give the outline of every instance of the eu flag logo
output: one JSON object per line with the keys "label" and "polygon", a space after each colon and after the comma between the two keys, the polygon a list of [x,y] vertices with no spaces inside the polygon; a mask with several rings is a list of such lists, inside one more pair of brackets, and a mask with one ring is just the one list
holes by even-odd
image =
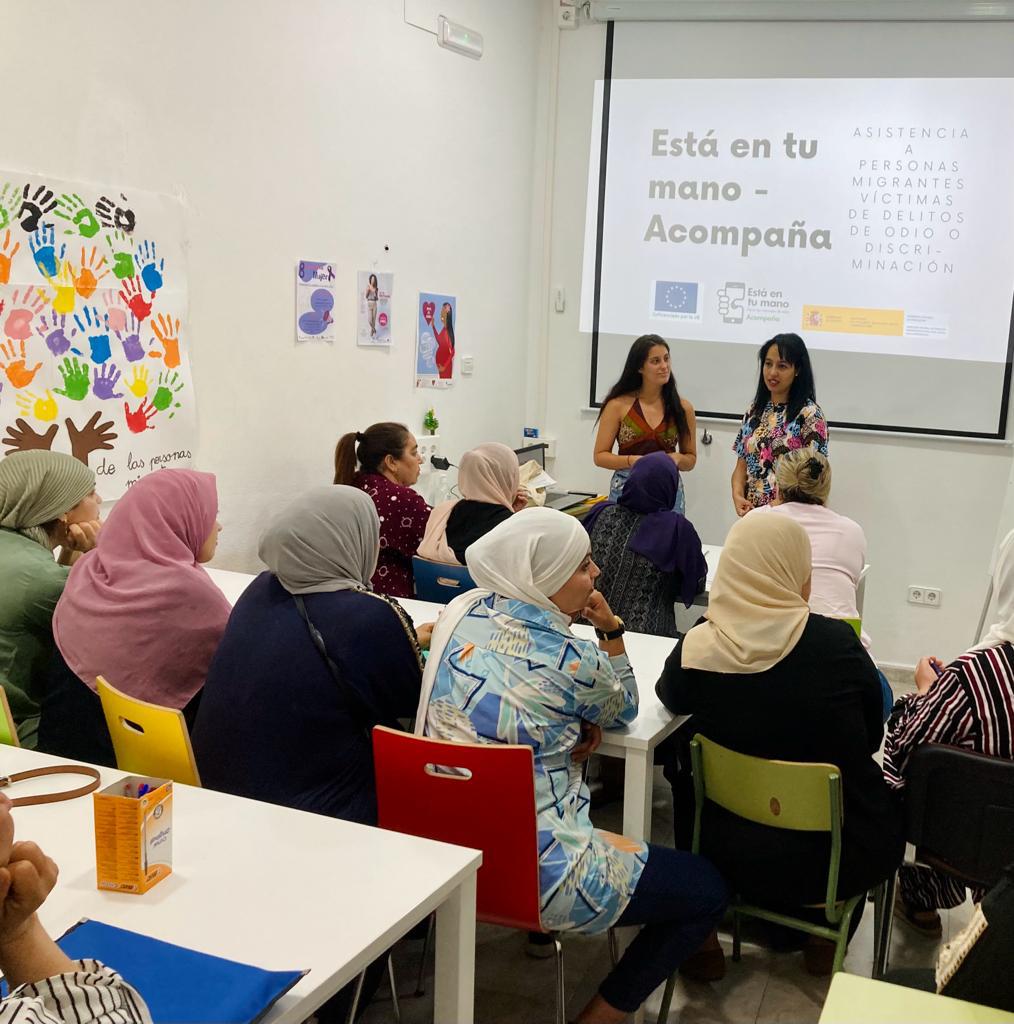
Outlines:
{"label": "eu flag logo", "polygon": [[661,281],[655,281],[654,310],[655,314],[697,314],[698,308],[698,282]]}

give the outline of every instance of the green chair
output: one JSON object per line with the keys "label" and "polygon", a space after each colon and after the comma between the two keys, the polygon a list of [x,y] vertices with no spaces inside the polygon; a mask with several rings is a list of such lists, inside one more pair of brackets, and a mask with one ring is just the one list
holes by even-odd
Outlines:
{"label": "green chair", "polygon": [[861,625],[862,621],[861,618],[844,618],[843,621],[852,627],[858,637],[861,639]]}
{"label": "green chair", "polygon": [[[831,844],[825,902],[813,906],[823,906],[827,924],[822,925],[748,904],[736,898],[732,901],[733,925],[733,961],[740,960],[740,917],[756,917],[834,941],[836,946],[832,972],[840,971],[845,954],[849,926],[854,910],[866,894],[858,894],[844,901],[836,900],[842,841],[842,790],[840,773],[835,765],[767,760],[734,752],[698,734],[690,743],[696,804],[692,850],[697,854],[700,850],[702,811],[707,799],[738,817],[775,828],[813,832],[830,832]],[[675,974],[666,983],[658,1021],[666,1021],[676,978]]]}
{"label": "green chair", "polygon": [[12,717],[9,704],[5,690],[0,686],[0,744],[18,747],[20,746],[16,727]]}

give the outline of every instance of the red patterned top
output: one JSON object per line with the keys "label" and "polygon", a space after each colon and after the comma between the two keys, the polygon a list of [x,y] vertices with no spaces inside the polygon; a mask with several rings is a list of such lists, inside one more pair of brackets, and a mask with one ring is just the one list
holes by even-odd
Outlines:
{"label": "red patterned top", "polygon": [[648,424],[641,408],[639,399],[635,399],[634,403],[621,421],[617,436],[618,454],[622,456],[650,454],[657,451],[663,451],[671,454],[677,452],[678,440],[676,424],[665,417],[654,429]]}
{"label": "red patterned top", "polygon": [[409,487],[397,484],[378,474],[357,473],[353,480],[353,486],[360,488],[373,499],[380,521],[380,552],[377,567],[371,581],[374,591],[394,597],[414,597],[414,580],[411,561],[423,537],[431,509],[420,495]]}

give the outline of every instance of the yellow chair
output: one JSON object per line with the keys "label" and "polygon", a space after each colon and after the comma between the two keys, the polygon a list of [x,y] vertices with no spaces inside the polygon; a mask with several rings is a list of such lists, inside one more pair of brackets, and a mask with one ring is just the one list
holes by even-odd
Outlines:
{"label": "yellow chair", "polygon": [[0,744],[19,747],[20,745],[15,724],[13,720],[5,690],[0,686]]}
{"label": "yellow chair", "polygon": [[844,618],[843,621],[852,627],[858,637],[861,639],[861,625],[862,621],[861,618]]}
{"label": "yellow chair", "polygon": [[116,756],[118,768],[129,773],[171,779],[176,782],[196,786],[201,784],[185,719],[180,711],[132,698],[118,690],[100,676],[96,679],[98,692]]}
{"label": "yellow chair", "polygon": [[[696,804],[692,852],[700,852],[703,808],[706,800],[743,819],[774,828],[796,831],[829,833],[830,842],[825,899],[819,906],[824,912],[826,923],[822,925],[750,904],[735,896],[730,905],[733,915],[733,961],[740,960],[740,919],[744,916],[755,917],[833,941],[836,949],[831,973],[840,972],[846,951],[848,930],[855,909],[866,894],[857,894],[845,900],[836,899],[842,846],[843,801],[841,777],[838,768],[831,764],[768,760],[737,753],[697,733],[690,744]],[[675,974],[666,983],[658,1021],[666,1021],[675,983]]]}

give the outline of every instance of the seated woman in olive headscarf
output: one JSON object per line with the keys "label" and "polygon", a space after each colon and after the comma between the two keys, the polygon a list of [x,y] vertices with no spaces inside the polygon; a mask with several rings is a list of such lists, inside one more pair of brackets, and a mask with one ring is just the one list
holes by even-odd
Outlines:
{"label": "seated woman in olive headscarf", "polygon": [[629,630],[663,636],[677,637],[674,602],[678,599],[688,608],[701,588],[708,570],[700,539],[692,523],[682,514],[672,510],[679,488],[680,473],[671,456],[663,451],[639,457],[630,470],[618,501],[596,504],[582,522],[591,537],[592,557],[601,570],[599,588]]}
{"label": "seated woman in olive headscarf", "polygon": [[[54,609],[66,583],[69,565],[78,554],[93,547],[99,530],[99,497],[95,492],[95,475],[86,465],[66,454],[36,450],[8,454],[0,463],[0,682],[6,693],[22,746],[36,747],[41,702],[49,667],[55,648],[52,627]],[[58,562],[53,555],[58,547],[61,552]]]}
{"label": "seated woman in olive headscarf", "polygon": [[[669,657],[656,687],[659,698],[672,712],[694,716],[685,728],[739,752],[761,758],[835,764],[841,772],[844,808],[838,896],[841,900],[874,887],[896,870],[904,849],[902,821],[875,757],[883,736],[881,687],[876,669],[850,624],[809,612],[811,544],[802,526],[783,516],[750,514],[736,523],[729,532],[711,590],[707,618],[690,630]],[[710,803],[703,811],[702,853],[713,861],[736,892],[749,902],[805,917],[804,905],[824,902],[830,842],[827,834],[780,830],[738,818]],[[807,948],[807,966],[814,974],[829,973],[834,946],[812,938]],[[856,927],[862,903],[852,917]],[[676,818],[689,812],[681,804]]]}
{"label": "seated woman in olive headscarf", "polygon": [[355,487],[321,486],[306,492],[275,517],[262,537],[259,552],[268,569],[252,582],[237,601],[209,670],[192,740],[203,783],[209,788],[366,824],[377,823],[370,728],[375,724],[395,725],[400,717],[412,717],[417,704],[422,670],[421,649],[410,619],[395,600],[372,592],[370,584],[379,554],[379,518],[371,497]]}
{"label": "seated woman in olive headscarf", "polygon": [[480,445],[464,454],[460,462],[457,487],[463,497],[439,503],[431,512],[423,539],[418,548],[418,555],[428,560],[450,564],[465,564],[465,552],[469,546],[525,505],[526,501],[520,494],[520,470],[516,453],[505,445],[493,442]]}

